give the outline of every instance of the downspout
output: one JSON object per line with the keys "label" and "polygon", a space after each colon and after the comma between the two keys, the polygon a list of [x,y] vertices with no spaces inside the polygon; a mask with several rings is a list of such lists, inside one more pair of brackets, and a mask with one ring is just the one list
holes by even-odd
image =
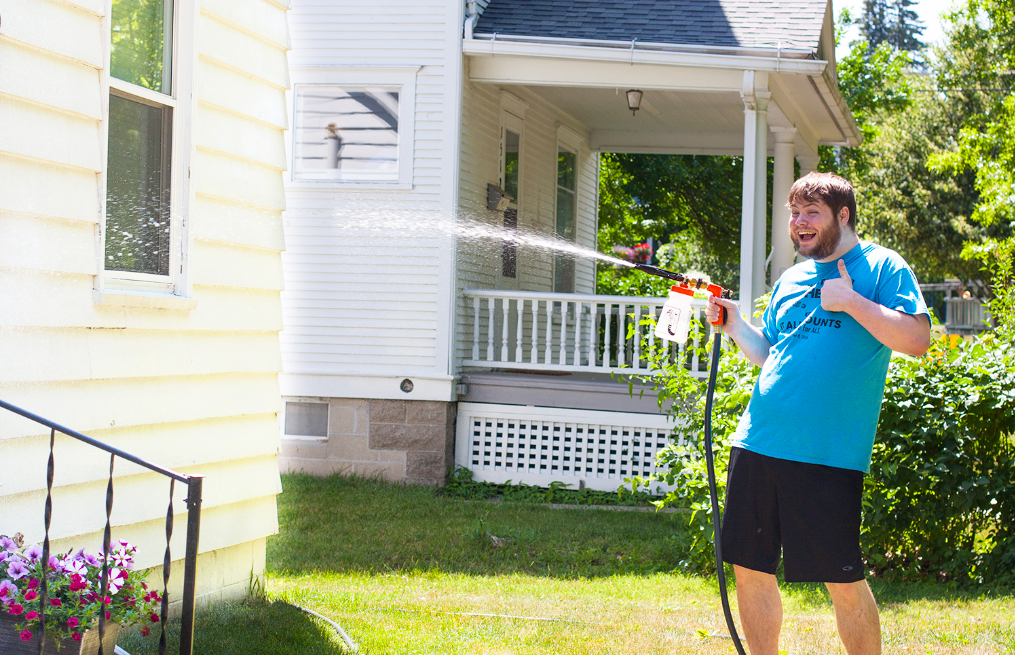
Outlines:
{"label": "downspout", "polygon": [[473,39],[473,32],[478,19],[477,4],[476,0],[467,0],[466,4],[467,12],[467,17],[464,24],[464,38],[469,40]]}

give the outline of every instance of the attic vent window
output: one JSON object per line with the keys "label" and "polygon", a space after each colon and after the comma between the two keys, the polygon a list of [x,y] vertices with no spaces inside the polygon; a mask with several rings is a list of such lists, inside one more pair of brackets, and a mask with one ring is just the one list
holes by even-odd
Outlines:
{"label": "attic vent window", "polygon": [[399,177],[399,111],[400,93],[398,88],[320,84],[297,84],[295,94],[294,149],[294,179],[303,181],[378,182],[397,182]]}

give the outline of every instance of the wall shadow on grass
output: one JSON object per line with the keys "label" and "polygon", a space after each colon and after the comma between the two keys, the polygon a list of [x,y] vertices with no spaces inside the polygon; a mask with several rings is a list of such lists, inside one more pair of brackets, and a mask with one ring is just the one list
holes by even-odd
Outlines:
{"label": "wall shadow on grass", "polygon": [[[342,641],[330,626],[292,606],[280,601],[270,602],[254,598],[246,601],[221,603],[198,611],[195,622],[194,653],[206,655],[276,655],[281,652],[305,655],[339,655],[347,652]],[[153,634],[143,639],[138,632],[122,632],[117,644],[132,655],[158,655],[158,632],[153,630]],[[174,620],[168,624],[167,653],[179,653],[180,621]]]}

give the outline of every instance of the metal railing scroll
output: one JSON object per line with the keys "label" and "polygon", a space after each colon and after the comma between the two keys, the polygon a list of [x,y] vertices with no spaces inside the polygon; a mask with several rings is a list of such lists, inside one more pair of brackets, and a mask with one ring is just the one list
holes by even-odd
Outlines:
{"label": "metal railing scroll", "polygon": [[[48,592],[46,574],[50,553],[49,533],[52,515],[52,492],[55,469],[55,437],[57,432],[109,453],[109,474],[106,493],[106,521],[103,532],[103,562],[100,585],[100,598],[105,598],[109,588],[109,557],[111,538],[110,518],[114,499],[114,464],[118,457],[169,478],[169,502],[166,518],[166,548],[163,563],[163,591],[160,612],[161,633],[159,643],[159,655],[166,655],[167,649],[166,634],[169,604],[168,584],[170,575],[171,553],[170,545],[173,528],[173,495],[176,481],[187,485],[186,503],[188,512],[179,655],[193,655],[193,646],[196,582],[203,475],[184,475],[152,463],[0,400],[0,407],[44,426],[50,428],[49,453],[46,476],[47,492],[44,513],[45,536],[43,545],[40,598],[43,611],[40,615],[42,628],[39,632],[39,654],[43,653],[45,646],[45,609]],[[106,628],[105,612],[99,612],[98,623],[99,640],[98,655],[105,655],[102,644]]]}

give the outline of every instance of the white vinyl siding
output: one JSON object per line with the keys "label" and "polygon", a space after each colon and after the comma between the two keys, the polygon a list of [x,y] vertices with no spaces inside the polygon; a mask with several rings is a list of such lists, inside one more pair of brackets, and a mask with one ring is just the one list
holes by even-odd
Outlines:
{"label": "white vinyl siding", "polygon": [[[580,123],[524,87],[502,87],[465,81],[463,94],[460,181],[460,213],[469,219],[500,225],[502,214],[486,210],[486,184],[497,182],[499,174],[500,119],[505,90],[528,105],[525,113],[521,168],[523,172],[519,229],[539,232],[551,238],[555,231],[556,214],[558,125],[566,126],[580,137],[588,132]],[[461,290],[467,288],[496,289],[501,250],[463,240],[459,242],[457,253],[457,344],[472,346],[472,307],[461,297]],[[576,243],[595,248],[598,193],[598,154],[590,151],[586,140],[582,139],[577,148],[576,179],[577,188]],[[524,291],[553,291],[553,254],[519,245],[517,259],[517,289]],[[575,293],[594,293],[595,264],[589,259],[578,259],[575,264]],[[460,359],[468,357],[470,353],[460,349],[455,355]]]}
{"label": "white vinyl siding", "polygon": [[[284,366],[283,393],[289,376],[313,376],[312,381],[357,376],[448,377],[447,332],[450,319],[451,235],[439,227],[444,220],[449,222],[454,168],[445,158],[448,129],[446,118],[456,102],[449,94],[446,67],[462,28],[450,25],[448,15],[456,15],[445,1],[425,0],[396,3],[379,12],[376,3],[363,1],[335,3],[328,0],[294,0],[290,20],[293,42],[290,64],[295,72],[311,68],[341,84],[343,74],[356,74],[358,83],[366,83],[363,71],[371,68],[377,72],[377,86],[387,86],[394,71],[413,69],[414,97],[402,96],[399,103],[411,103],[412,130],[399,125],[399,142],[411,145],[408,184],[393,190],[381,184],[341,186],[303,182],[287,184],[286,191],[283,312],[286,327],[281,336]],[[315,395],[328,395],[322,387]]]}
{"label": "white vinyl siding", "polygon": [[[0,398],[180,472],[205,474],[201,553],[217,564],[200,569],[199,592],[213,599],[240,589],[264,569],[264,538],[278,530],[274,496],[281,491],[277,469],[280,353],[279,349],[283,187],[287,29],[283,2],[250,0],[240,12],[227,0],[204,0],[189,30],[194,44],[196,104],[193,125],[188,276],[196,306],[193,310],[143,308],[144,298],[125,305],[98,304],[92,290],[102,262],[96,239],[100,208],[103,43],[110,37],[102,31],[105,2],[19,0],[4,8],[0,61],[0,171],[4,191],[0,196],[0,333],[5,355],[0,360]],[[94,550],[101,542],[108,457],[93,449],[58,436],[53,521],[54,551],[84,546]],[[0,486],[0,524],[24,532],[29,540],[41,540],[48,433],[0,411],[0,461],[17,461]],[[113,535],[139,544],[142,567],[162,564],[168,481],[120,461],[114,486]],[[183,557],[184,489],[177,484],[174,560]],[[182,578],[182,566],[174,565],[174,582]]]}

